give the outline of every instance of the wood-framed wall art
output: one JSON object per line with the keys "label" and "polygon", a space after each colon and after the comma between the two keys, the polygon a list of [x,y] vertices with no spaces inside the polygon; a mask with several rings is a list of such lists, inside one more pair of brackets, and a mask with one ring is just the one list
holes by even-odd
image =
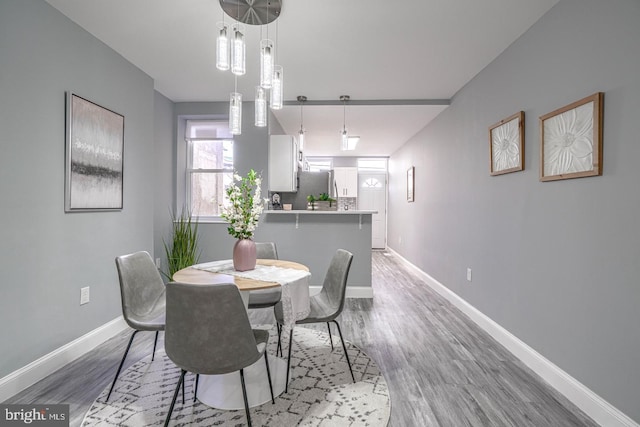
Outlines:
{"label": "wood-framed wall art", "polygon": [[548,181],[602,175],[602,134],[603,112],[603,92],[598,92],[540,117],[539,121],[541,138],[540,147],[540,181]]}
{"label": "wood-framed wall art", "polygon": [[521,111],[508,117],[489,127],[490,165],[490,173],[492,176],[515,172],[524,170],[524,111]]}
{"label": "wood-framed wall art", "polygon": [[414,177],[415,168],[416,167],[412,166],[408,168],[407,173],[407,201],[409,202],[413,202],[414,200],[415,190],[414,185],[415,187],[415,175]]}
{"label": "wood-framed wall art", "polygon": [[66,92],[66,136],[65,169],[65,212],[108,211],[121,210],[123,206],[123,161],[124,139],[124,116],[112,111],[70,92]]}

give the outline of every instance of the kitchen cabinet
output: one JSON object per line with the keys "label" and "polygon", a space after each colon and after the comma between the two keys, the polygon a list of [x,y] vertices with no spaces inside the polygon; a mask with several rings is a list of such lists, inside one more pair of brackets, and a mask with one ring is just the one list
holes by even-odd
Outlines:
{"label": "kitchen cabinet", "polygon": [[334,170],[334,180],[336,192],[336,197],[357,197],[358,189],[358,172],[357,167],[336,167]]}
{"label": "kitchen cabinet", "polygon": [[297,139],[290,135],[271,135],[269,141],[268,168],[269,191],[276,192],[297,192],[298,155]]}

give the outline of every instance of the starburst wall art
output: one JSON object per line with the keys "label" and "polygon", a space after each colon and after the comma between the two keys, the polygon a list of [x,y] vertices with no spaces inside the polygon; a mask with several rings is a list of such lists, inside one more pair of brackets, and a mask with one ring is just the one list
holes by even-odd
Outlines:
{"label": "starburst wall art", "polygon": [[489,128],[490,160],[490,171],[491,175],[497,175],[524,170],[524,112],[521,111],[500,121]]}
{"label": "starburst wall art", "polygon": [[602,175],[602,131],[603,109],[603,93],[599,92],[540,117],[541,151],[540,181],[546,181]]}

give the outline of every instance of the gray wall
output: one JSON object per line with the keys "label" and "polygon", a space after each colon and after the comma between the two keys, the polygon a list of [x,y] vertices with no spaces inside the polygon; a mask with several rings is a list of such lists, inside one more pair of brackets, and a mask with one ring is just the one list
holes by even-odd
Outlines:
{"label": "gray wall", "polygon": [[[452,105],[390,158],[389,243],[391,247],[626,414],[640,423],[640,327],[640,256],[640,191],[638,119],[640,108],[640,5],[636,0],[563,0],[453,97]],[[540,155],[538,117],[598,91],[604,92],[604,176],[542,183],[538,179]],[[520,110],[526,111],[525,171],[494,177],[489,176],[488,126]],[[415,166],[415,203],[405,202],[405,172],[410,165]],[[466,267],[473,268],[473,283],[466,282]]]}
{"label": "gray wall", "polygon": [[161,258],[166,268],[166,258],[164,254],[163,238],[169,242],[172,225],[170,220],[172,211],[175,205],[176,173],[175,168],[175,152],[176,140],[175,135],[176,123],[174,115],[174,103],[156,91],[154,101],[154,157],[155,161],[154,200],[154,256]]}
{"label": "gray wall", "polygon": [[[0,212],[0,260],[3,277],[0,289],[0,378],[121,315],[120,297],[114,259],[118,255],[136,250],[153,250],[153,200],[154,180],[153,133],[153,80],[42,0],[1,0],[0,5],[0,192],[2,208]],[[124,209],[117,212],[64,214],[65,91],[71,91],[125,116],[124,181]],[[80,287],[91,287],[91,303],[79,306]]]}

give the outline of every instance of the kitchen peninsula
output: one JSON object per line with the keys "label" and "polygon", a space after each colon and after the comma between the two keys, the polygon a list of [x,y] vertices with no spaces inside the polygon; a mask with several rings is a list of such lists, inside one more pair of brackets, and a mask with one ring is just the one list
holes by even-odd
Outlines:
{"label": "kitchen peninsula", "polygon": [[373,295],[371,285],[371,256],[372,216],[375,211],[361,210],[321,211],[315,210],[266,210],[256,233],[257,240],[277,242],[279,258],[291,260],[307,265],[312,273],[311,287],[321,286],[331,259],[336,250],[340,248],[350,251],[354,256],[347,284],[347,297],[371,298]]}

